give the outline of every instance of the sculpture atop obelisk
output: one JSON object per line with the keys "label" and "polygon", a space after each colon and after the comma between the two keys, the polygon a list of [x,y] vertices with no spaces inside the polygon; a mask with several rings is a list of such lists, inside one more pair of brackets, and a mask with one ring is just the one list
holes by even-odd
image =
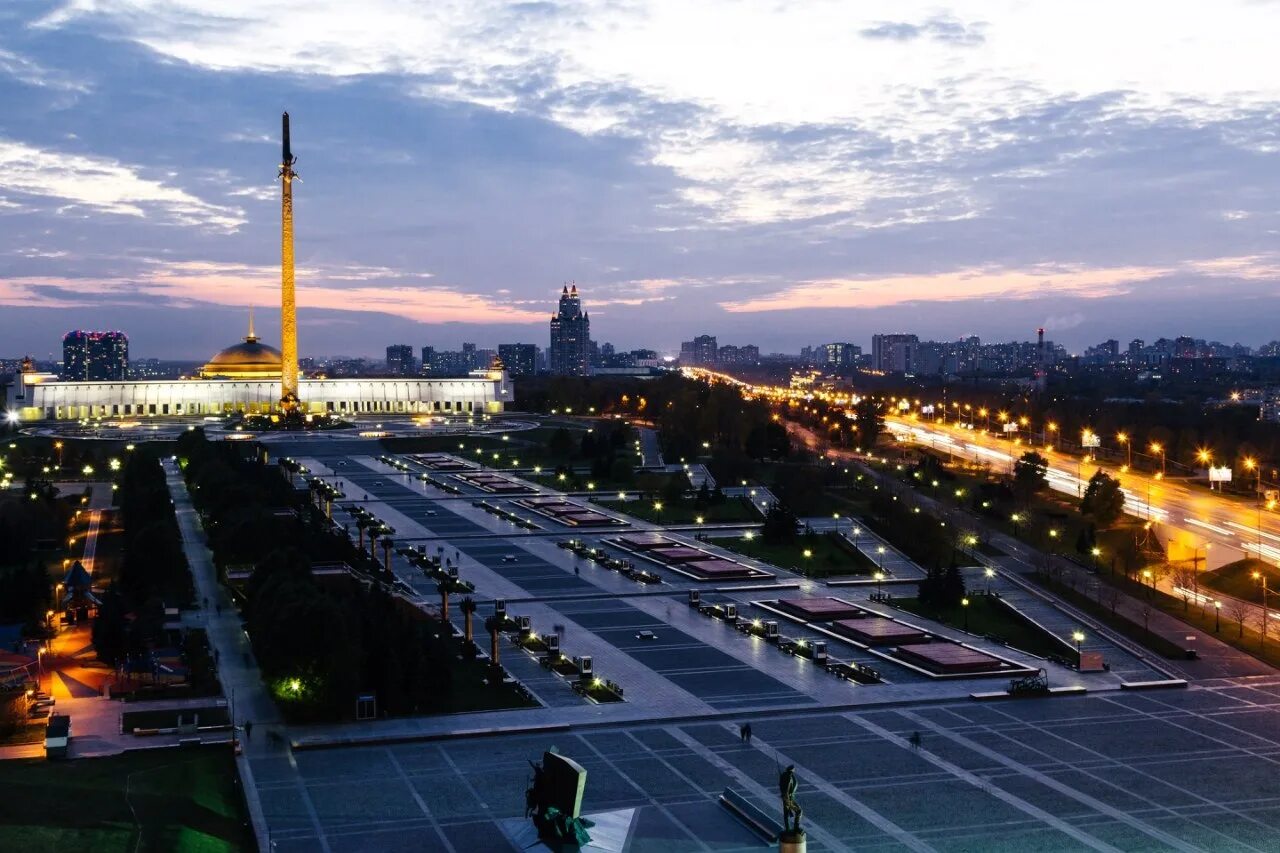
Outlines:
{"label": "sculpture atop obelisk", "polygon": [[279,175],[282,182],[282,207],[281,328],[282,381],[280,407],[286,414],[296,411],[299,404],[299,396],[294,263],[293,229],[292,182],[295,176],[293,166],[296,161],[291,152],[290,139],[289,115],[286,111],[283,115],[283,157]]}

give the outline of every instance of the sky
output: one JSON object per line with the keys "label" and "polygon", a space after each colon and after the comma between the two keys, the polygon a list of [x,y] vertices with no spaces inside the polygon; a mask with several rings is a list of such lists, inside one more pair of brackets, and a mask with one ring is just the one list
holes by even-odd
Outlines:
{"label": "sky", "polygon": [[1280,263],[1280,1],[1002,0],[951,3],[746,0],[577,0],[500,3],[483,0],[5,0],[0,5],[0,357],[51,354],[69,328],[123,329],[135,357],[203,359],[243,335],[251,305],[263,339],[278,344],[280,112],[292,114],[301,355],[382,355],[387,344],[548,343],[547,323],[563,282],[577,282],[597,341],[670,351],[697,333],[774,352],[904,330],[935,339],[1031,340],[1038,326],[1074,351],[1107,338],[1199,337],[1257,345],[1280,337],[1275,324]]}

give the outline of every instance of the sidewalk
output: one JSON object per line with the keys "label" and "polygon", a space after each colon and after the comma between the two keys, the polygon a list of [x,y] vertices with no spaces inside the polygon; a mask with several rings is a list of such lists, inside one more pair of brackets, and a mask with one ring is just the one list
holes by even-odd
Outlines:
{"label": "sidewalk", "polygon": [[269,727],[281,728],[282,721],[263,683],[247,637],[241,626],[238,613],[229,595],[218,581],[217,574],[200,520],[178,467],[171,460],[164,463],[167,483],[173,502],[186,556],[190,566],[198,600],[209,602],[203,614],[209,642],[218,659],[218,671],[230,708],[233,725],[240,727],[251,720],[260,733],[257,738],[246,737],[241,739],[243,754],[236,759],[249,813],[260,848],[267,850],[269,836],[258,791],[248,757],[270,755],[268,744]]}

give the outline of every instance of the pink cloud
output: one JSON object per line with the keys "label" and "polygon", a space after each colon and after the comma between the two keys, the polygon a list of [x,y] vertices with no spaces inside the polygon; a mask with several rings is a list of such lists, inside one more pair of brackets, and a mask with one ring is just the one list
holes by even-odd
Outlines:
{"label": "pink cloud", "polygon": [[923,302],[989,298],[1028,299],[1047,294],[1085,298],[1098,298],[1126,292],[1129,285],[1168,274],[1171,269],[1137,266],[1095,269],[1060,267],[1055,266],[1018,271],[975,268],[936,274],[891,276],[874,278],[839,278],[809,281],[788,288],[777,293],[738,301],[721,302],[719,306],[731,313],[746,313],[813,308],[878,308],[918,301]]}
{"label": "pink cloud", "polygon": [[[511,324],[545,322],[545,311],[529,309],[483,296],[437,286],[405,285],[399,279],[422,279],[424,275],[362,267],[325,270],[307,268],[297,270],[299,307],[303,308],[385,313],[424,323]],[[136,278],[78,280],[36,277],[0,280],[0,305],[62,307],[87,304],[82,300],[40,294],[39,287],[58,287],[84,294],[110,295],[123,301],[135,296],[158,298],[172,305],[191,307],[200,304],[233,306],[272,305],[279,303],[279,268],[205,262],[155,263]],[[354,281],[362,282],[355,286],[333,286],[330,282]],[[363,283],[381,279],[383,284]]]}

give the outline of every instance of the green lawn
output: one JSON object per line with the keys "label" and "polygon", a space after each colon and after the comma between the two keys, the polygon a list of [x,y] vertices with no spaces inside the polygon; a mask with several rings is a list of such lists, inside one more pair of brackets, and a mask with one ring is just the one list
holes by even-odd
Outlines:
{"label": "green lawn", "polygon": [[846,549],[825,535],[817,534],[799,537],[792,544],[768,544],[757,533],[750,540],[740,537],[713,539],[713,544],[744,555],[758,559],[778,567],[792,570],[811,577],[825,577],[843,575],[855,575],[872,576],[878,569],[876,563],[850,546]]}
{"label": "green lawn", "polygon": [[[1062,583],[1053,581],[1040,573],[1029,576],[1036,582],[1067,602],[1084,611],[1116,631],[1161,656],[1172,659],[1181,659],[1185,657],[1183,648],[1157,634],[1150,632],[1144,624],[1137,623],[1110,609],[1085,593]],[[1157,608],[1153,605],[1152,612]]]}
{"label": "green lawn", "polygon": [[256,849],[236,779],[236,771],[229,747],[147,749],[104,758],[57,761],[34,759],[0,761],[0,787],[4,792],[5,809],[0,810],[0,849],[18,851],[167,851],[251,851]]}
{"label": "green lawn", "polygon": [[958,605],[949,609],[923,605],[917,598],[893,598],[893,604],[911,613],[955,627],[968,630],[972,633],[987,636],[1021,650],[1045,657],[1075,658],[1070,646],[1058,642],[1050,635],[1003,604],[994,596],[980,594],[968,596],[969,606]]}
{"label": "green lawn", "polygon": [[700,517],[704,523],[759,522],[763,517],[742,499],[726,498],[722,503],[698,506],[695,497],[685,497],[675,501],[666,501],[659,499],[651,501],[631,500],[624,502],[606,500],[603,496],[597,501],[633,517],[659,524],[695,524]]}
{"label": "green lawn", "polygon": [[1274,594],[1280,593],[1280,573],[1274,565],[1252,558],[1247,558],[1230,563],[1212,571],[1201,573],[1200,580],[1201,585],[1237,598],[1262,604],[1262,588],[1260,583],[1252,577],[1254,572],[1262,572],[1267,580],[1268,592],[1267,599],[1270,606],[1275,607],[1280,601]]}

